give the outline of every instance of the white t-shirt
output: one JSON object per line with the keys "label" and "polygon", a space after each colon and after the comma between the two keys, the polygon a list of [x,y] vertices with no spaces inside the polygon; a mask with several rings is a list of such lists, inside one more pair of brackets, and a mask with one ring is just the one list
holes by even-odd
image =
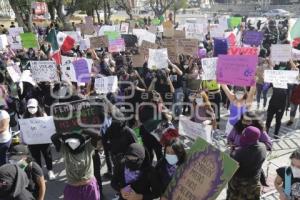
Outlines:
{"label": "white t-shirt", "polygon": [[[8,130],[6,130],[1,133],[0,134],[0,143],[4,143],[8,142],[11,138],[11,134],[9,130],[9,126],[7,129]],[[10,119],[10,117],[7,111],[3,110],[0,110],[0,121],[4,119]]]}

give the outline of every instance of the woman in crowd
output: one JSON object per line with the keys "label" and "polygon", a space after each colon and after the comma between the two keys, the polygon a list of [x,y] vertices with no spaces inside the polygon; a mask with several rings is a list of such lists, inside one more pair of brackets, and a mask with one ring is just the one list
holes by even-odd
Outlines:
{"label": "woman in crowd", "polygon": [[[37,163],[42,167],[41,157],[41,153],[43,155],[45,160],[47,169],[48,169],[48,176],[49,180],[54,180],[55,178],[54,172],[52,171],[53,169],[52,156],[50,144],[35,144],[33,145],[29,145],[28,147],[32,156]],[[43,112],[36,99],[29,99],[27,103],[27,108],[24,114],[24,119],[31,118],[39,117],[43,117],[48,116]]]}
{"label": "woman in crowd", "polygon": [[282,200],[296,200],[300,198],[300,149],[297,149],[291,154],[290,159],[291,163],[290,166],[282,167],[281,167],[276,170],[277,172],[277,176],[274,184],[276,189],[279,193],[280,195],[279,199]]}
{"label": "woman in crowd", "polygon": [[10,146],[11,142],[11,134],[9,130],[10,116],[5,110],[0,110],[0,166],[6,164],[7,162],[7,152]]}
{"label": "woman in crowd", "polygon": [[296,85],[295,85],[292,91],[292,93],[290,103],[291,108],[290,113],[290,119],[287,124],[287,126],[291,126],[294,122],[298,108],[300,104],[300,84]]}
{"label": "woman in crowd", "polygon": [[125,154],[124,158],[119,165],[115,166],[112,180],[111,185],[116,191],[120,193],[120,200],[150,200],[158,198],[160,193],[160,186],[154,169],[149,161],[149,157],[147,152],[143,146],[136,143],[132,143],[129,147]]}

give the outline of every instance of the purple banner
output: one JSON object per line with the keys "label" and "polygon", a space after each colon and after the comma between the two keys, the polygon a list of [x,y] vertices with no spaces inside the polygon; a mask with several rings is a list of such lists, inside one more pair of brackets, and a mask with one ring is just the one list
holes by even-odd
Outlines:
{"label": "purple banner", "polygon": [[226,55],[228,50],[228,43],[226,38],[214,38],[214,57],[217,57],[219,55]]}
{"label": "purple banner", "polygon": [[88,66],[88,62],[84,59],[80,59],[73,62],[73,63],[76,75],[76,78],[78,82],[87,83],[91,82],[90,81],[90,77],[91,79]]}
{"label": "purple banner", "polygon": [[258,63],[258,57],[256,56],[238,56],[220,55],[218,60],[217,67],[217,79],[218,83],[239,86],[251,86],[255,85],[255,81],[256,67]]}
{"label": "purple banner", "polygon": [[252,31],[246,31],[244,34],[243,43],[245,44],[257,46],[261,45],[261,44],[263,40],[264,36],[262,32]]}

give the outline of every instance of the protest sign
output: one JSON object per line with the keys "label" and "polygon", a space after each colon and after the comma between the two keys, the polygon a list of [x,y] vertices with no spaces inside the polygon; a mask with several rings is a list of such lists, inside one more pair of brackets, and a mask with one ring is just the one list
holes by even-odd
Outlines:
{"label": "protest sign", "polygon": [[74,68],[74,66],[72,62],[63,62],[61,63],[65,63],[60,66],[61,73],[61,77],[62,81],[71,82],[77,82],[76,76],[76,72]]}
{"label": "protest sign", "polygon": [[292,56],[293,60],[300,60],[300,50],[294,49],[292,49]]}
{"label": "protest sign", "polygon": [[86,59],[80,59],[73,61],[73,65],[75,70],[76,76],[77,81],[83,83],[89,83],[90,81],[91,76],[90,75],[89,70],[88,63]]}
{"label": "protest sign", "polygon": [[30,61],[30,70],[32,74],[33,79],[37,82],[46,82],[59,81],[59,77],[57,73],[56,63],[53,61]]}
{"label": "protest sign", "polygon": [[125,45],[125,47],[129,48],[132,47],[136,47],[136,46],[138,42],[137,36],[135,35],[127,34],[123,34],[120,36],[124,39]]}
{"label": "protest sign", "polygon": [[34,86],[35,86],[37,85],[33,78],[31,73],[30,70],[24,70],[21,75],[19,82],[27,82]]}
{"label": "protest sign", "polygon": [[151,20],[151,24],[154,25],[158,26],[158,24],[159,26],[161,22],[160,19],[156,18],[155,18]]}
{"label": "protest sign", "polygon": [[240,26],[242,22],[242,17],[230,17],[229,20],[229,24],[230,28],[232,28]]}
{"label": "protest sign", "polygon": [[98,94],[102,94],[113,93],[117,91],[118,87],[118,77],[116,76],[106,76],[108,77],[104,77],[96,78],[95,81],[95,90]]}
{"label": "protest sign", "polygon": [[185,35],[186,33],[185,38],[188,39],[194,39],[203,40],[206,32],[208,32],[204,30],[207,28],[205,27],[206,25],[202,23],[186,23],[185,26]]}
{"label": "protest sign", "polygon": [[175,30],[174,33],[174,38],[177,39],[185,39],[185,31],[181,30]]}
{"label": "protest sign", "polygon": [[120,27],[120,33],[124,34],[128,34],[129,32],[129,28],[130,24],[127,22],[121,22]]}
{"label": "protest sign", "polygon": [[80,40],[79,44],[80,46],[80,50],[88,50],[86,49],[90,48],[91,43],[90,45],[90,39],[88,38],[86,39],[84,39]]}
{"label": "protest sign", "polygon": [[101,120],[98,113],[103,112],[103,105],[100,103],[93,103],[86,100],[81,100],[79,101],[75,101],[66,103],[62,103],[54,104],[51,108],[51,114],[53,117],[56,129],[58,133],[71,132],[75,131],[79,131],[83,128],[100,128]]}
{"label": "protest sign", "polygon": [[178,58],[177,45],[177,41],[174,39],[164,39],[162,43],[163,43],[163,47],[166,48],[167,48],[168,52],[168,57],[172,63],[178,63]]}
{"label": "protest sign", "polygon": [[90,48],[96,49],[97,48],[104,48],[108,47],[108,40],[107,36],[96,36],[98,37],[93,37],[89,38],[90,42]]}
{"label": "protest sign", "polygon": [[51,116],[47,116],[45,117],[40,117],[24,119],[19,119],[20,131],[21,131],[22,141],[26,144],[30,145],[39,144],[45,144],[52,143],[51,138],[52,135],[56,133],[55,125],[54,124],[53,117]]}
{"label": "protest sign", "polygon": [[272,44],[271,49],[271,60],[276,63],[277,62],[287,62],[292,59],[292,48],[290,44]]}
{"label": "protest sign", "polygon": [[263,32],[253,31],[247,31],[244,33],[243,42],[245,44],[257,46],[261,45],[262,42],[264,37]]}
{"label": "protest sign", "polygon": [[102,26],[101,27],[98,33],[98,37],[99,36],[105,35],[103,34],[108,31],[108,32],[112,31],[116,31],[115,26],[104,25]]}
{"label": "protest sign", "polygon": [[8,29],[9,35],[10,36],[14,37],[18,36],[22,33],[24,33],[23,27],[17,27],[13,28],[10,28]]}
{"label": "protest sign", "polygon": [[229,48],[228,51],[228,55],[258,55],[258,49],[255,47],[239,47],[233,46]]}
{"label": "protest sign", "polygon": [[173,25],[171,21],[167,21],[163,23],[163,33],[164,37],[173,37],[174,35],[174,30]]}
{"label": "protest sign", "polygon": [[216,72],[217,62],[218,58],[204,58],[202,59],[201,60],[202,66],[203,72],[204,72],[202,76],[202,80],[216,80]]}
{"label": "protest sign", "polygon": [[156,35],[146,30],[142,29],[133,29],[133,34],[137,36],[138,40],[138,45],[141,46],[142,42],[143,41],[147,41],[153,43],[155,43],[156,39]]}
{"label": "protest sign", "polygon": [[139,54],[137,55],[132,55],[132,66],[135,67],[143,67],[143,66],[145,62],[145,56],[143,54]]}
{"label": "protest sign", "polygon": [[14,63],[14,64],[7,66],[7,68],[6,68],[13,82],[18,82],[20,80],[21,76],[21,74],[22,74],[18,65]]}
{"label": "protest sign", "polygon": [[80,24],[80,27],[79,25],[81,32],[82,33],[86,35],[93,35],[95,33],[95,29],[93,23],[93,17],[89,16],[86,16],[85,19],[85,24]]}
{"label": "protest sign", "polygon": [[222,16],[218,18],[219,26],[222,27],[223,30],[227,30],[228,28],[228,16]]}
{"label": "protest sign", "polygon": [[212,143],[211,133],[212,131],[212,126],[210,125],[204,125],[204,124],[191,121],[190,118],[189,118],[185,116],[180,116],[179,121],[179,134],[190,138],[194,140],[195,140],[200,137],[201,138],[205,140],[206,142],[211,143]]}
{"label": "protest sign", "polygon": [[191,200],[189,199],[198,200],[212,200],[217,199],[220,193],[234,174],[238,168],[238,163],[234,160],[227,154],[221,151],[208,143],[204,139],[198,138],[188,153],[188,156],[186,162],[178,168],[165,193],[163,196],[164,197],[169,200]]}
{"label": "protest sign", "polygon": [[264,81],[267,83],[272,83],[275,88],[280,88],[287,89],[287,84],[298,84],[299,82],[298,78],[299,74],[299,72],[298,71],[290,70],[265,70],[264,73]]}
{"label": "protest sign", "polygon": [[0,50],[2,50],[6,49],[7,45],[8,45],[8,39],[6,35],[0,35]]}
{"label": "protest sign", "polygon": [[148,67],[148,68],[152,69],[156,69],[167,68],[168,66],[168,54],[167,49],[149,49]]}
{"label": "protest sign", "polygon": [[145,56],[149,56],[149,49],[156,49],[158,48],[158,44],[152,43],[147,41],[143,41],[141,46],[139,48],[139,53]]}
{"label": "protest sign", "polygon": [[177,48],[178,46],[178,51],[177,53],[179,54],[190,55],[194,56],[198,54],[198,40],[196,39],[179,39],[178,41]]}
{"label": "protest sign", "polygon": [[237,56],[219,55],[217,65],[217,79],[218,83],[219,83],[238,86],[251,86],[255,85],[255,81],[256,67],[258,64],[258,57],[256,56]]}
{"label": "protest sign", "polygon": [[116,40],[120,38],[121,38],[121,36],[119,32],[115,31],[105,31],[104,33],[105,37],[106,35],[109,41],[112,40]]}
{"label": "protest sign", "polygon": [[36,36],[34,33],[24,33],[20,34],[20,35],[23,47],[26,48],[37,48],[38,46],[38,44]]}
{"label": "protest sign", "polygon": [[110,40],[109,43],[108,51],[112,53],[113,52],[120,52],[125,51],[125,43],[123,38],[121,38],[114,40]]}
{"label": "protest sign", "polygon": [[225,32],[225,38],[228,40],[229,46],[230,47],[236,46],[237,40],[236,42],[236,37],[234,33],[235,32]]}
{"label": "protest sign", "polygon": [[226,39],[224,38],[216,38],[212,39],[214,40],[214,56],[217,57],[219,55],[226,55],[228,50],[228,44]]}
{"label": "protest sign", "polygon": [[11,49],[18,50],[23,48],[21,40],[21,37],[19,36],[7,36],[7,40],[9,45],[10,45]]}
{"label": "protest sign", "polygon": [[224,37],[225,29],[221,29],[223,28],[218,24],[211,24],[210,27],[210,36],[214,38],[214,37],[218,37],[219,38]]}

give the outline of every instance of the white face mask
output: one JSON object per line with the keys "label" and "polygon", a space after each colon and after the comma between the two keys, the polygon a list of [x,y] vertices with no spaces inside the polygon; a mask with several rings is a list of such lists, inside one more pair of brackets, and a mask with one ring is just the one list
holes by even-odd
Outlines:
{"label": "white face mask", "polygon": [[183,69],[186,69],[190,66],[187,65],[182,66],[185,68]]}
{"label": "white face mask", "polygon": [[80,140],[75,138],[70,138],[66,140],[66,142],[70,147],[73,151],[74,150],[78,147],[80,146]]}
{"label": "white face mask", "polygon": [[244,97],[244,93],[242,92],[237,92],[235,96],[236,96],[236,98],[240,100]]}
{"label": "white face mask", "polygon": [[104,58],[104,62],[107,63],[109,62],[109,58]]}
{"label": "white face mask", "polygon": [[300,178],[300,169],[292,166],[291,168],[293,175],[294,178]]}
{"label": "white face mask", "polygon": [[197,105],[202,105],[203,103],[203,99],[201,98],[196,98],[195,100]]}
{"label": "white face mask", "polygon": [[167,161],[170,165],[174,165],[177,164],[178,160],[178,159],[176,155],[166,154],[165,157]]}
{"label": "white face mask", "polygon": [[38,110],[38,108],[36,107],[30,107],[29,109],[28,107],[28,112],[32,114],[36,114]]}

